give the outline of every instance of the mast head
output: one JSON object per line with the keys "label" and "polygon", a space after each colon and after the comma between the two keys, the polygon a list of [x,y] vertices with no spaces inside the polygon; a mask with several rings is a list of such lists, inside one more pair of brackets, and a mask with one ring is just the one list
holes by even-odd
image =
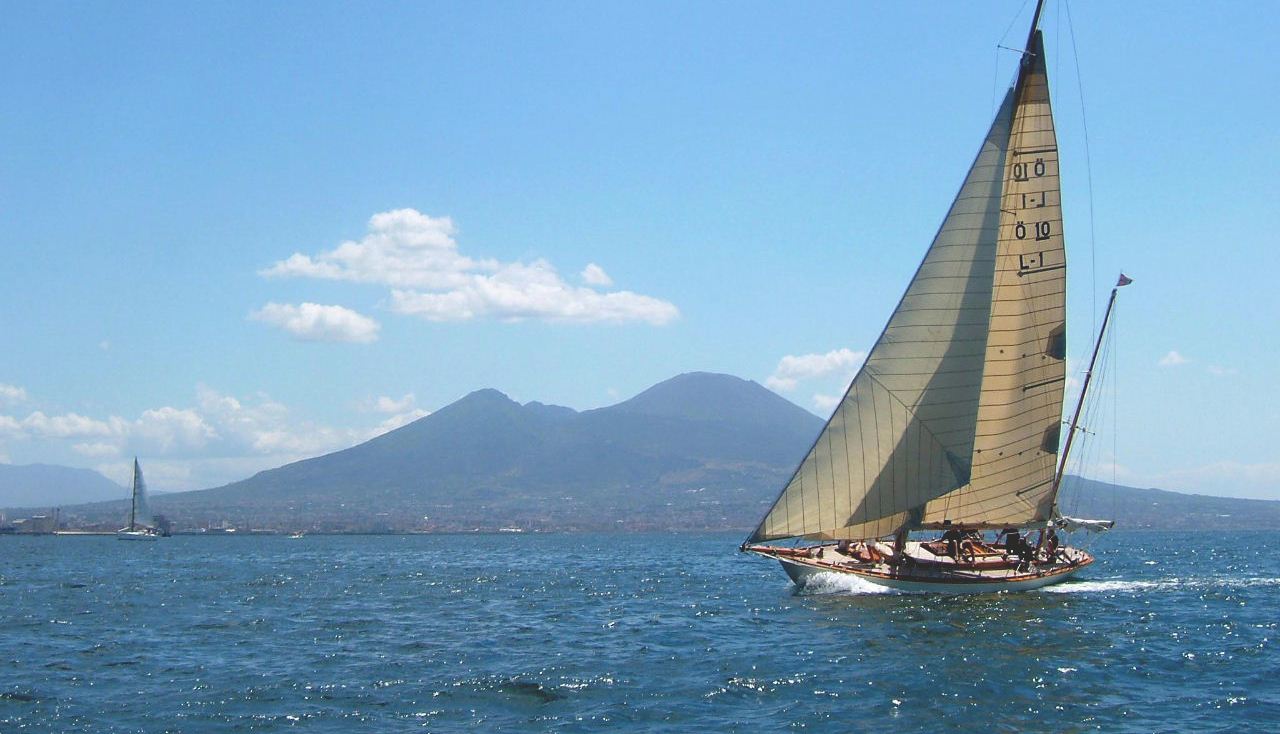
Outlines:
{"label": "mast head", "polygon": [[1037,42],[1037,36],[1039,32],[1038,26],[1041,14],[1043,8],[1044,0],[1038,0],[1034,13],[1026,44],[1025,44],[1021,63],[1025,66],[1029,63],[1029,59],[1042,48]]}

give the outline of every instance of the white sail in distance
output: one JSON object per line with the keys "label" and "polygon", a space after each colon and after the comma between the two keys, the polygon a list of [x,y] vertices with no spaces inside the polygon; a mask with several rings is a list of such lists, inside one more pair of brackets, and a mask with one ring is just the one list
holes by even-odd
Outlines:
{"label": "white sail in distance", "polygon": [[131,525],[129,529],[144,528],[154,528],[155,525],[147,494],[144,478],[138,462],[135,457],[133,478],[131,516]]}
{"label": "white sail in distance", "polygon": [[882,335],[808,454],[747,542],[793,537],[817,539],[878,537],[928,524],[1005,525],[1044,519],[1053,501],[1052,479],[1065,373],[1064,268],[1056,149],[1039,31],[1033,33],[1027,55],[945,220]]}

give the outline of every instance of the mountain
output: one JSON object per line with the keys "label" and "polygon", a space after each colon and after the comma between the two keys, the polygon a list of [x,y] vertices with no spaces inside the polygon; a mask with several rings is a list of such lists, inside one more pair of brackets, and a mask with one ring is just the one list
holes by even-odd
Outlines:
{"label": "mountain", "polygon": [[756,383],[723,374],[691,373],[677,376],[615,406],[582,412],[533,402],[521,405],[494,389],[479,390],[430,415],[352,448],[270,470],[223,487],[156,498],[157,509],[179,522],[204,523],[253,515],[260,523],[322,517],[321,527],[335,529],[360,527],[462,529],[516,524],[541,528],[724,527],[757,510],[761,496],[774,494],[821,429],[822,420]]}
{"label": "mountain", "polygon": [[[672,378],[614,406],[582,412],[536,402],[519,404],[497,390],[479,390],[424,418],[349,449],[276,468],[224,487],[153,497],[153,506],[183,529],[228,524],[245,527],[326,531],[473,530],[514,526],[538,530],[747,530],[762,516],[820,430],[822,420],[757,384],[727,375],[692,373]],[[1280,502],[1221,498],[1119,486],[1069,476],[1060,499],[1063,512],[1072,516],[1115,519],[1121,529],[1280,529]],[[75,523],[115,523],[125,510],[124,490],[113,485],[107,495],[121,497],[121,501],[63,508],[63,516]]]}
{"label": "mountain", "polygon": [[23,465],[0,464],[0,507],[19,508],[40,508],[100,501],[125,497],[128,491],[98,472],[88,469],[39,464]]}
{"label": "mountain", "polygon": [[1071,476],[1064,480],[1059,499],[1060,512],[1070,516],[1084,518],[1115,519],[1119,527],[1126,529],[1198,530],[1239,530],[1280,529],[1280,501],[1230,498],[1180,493],[1160,489],[1127,487]]}

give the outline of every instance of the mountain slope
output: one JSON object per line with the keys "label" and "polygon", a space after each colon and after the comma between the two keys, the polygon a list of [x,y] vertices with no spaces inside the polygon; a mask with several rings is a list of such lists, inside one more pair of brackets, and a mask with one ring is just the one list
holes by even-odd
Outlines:
{"label": "mountain slope", "polygon": [[39,464],[21,465],[0,464],[0,507],[44,507],[100,501],[125,497],[128,491],[98,472],[88,469]]}
{"label": "mountain slope", "polygon": [[1064,482],[1059,501],[1061,512],[1074,517],[1108,519],[1116,519],[1119,527],[1125,529],[1200,530],[1243,530],[1280,528],[1280,501],[1230,498],[1189,494],[1150,488],[1126,487],[1069,475]]}
{"label": "mountain slope", "polygon": [[[228,522],[239,527],[311,528],[318,530],[465,530],[516,525],[533,529],[747,530],[761,517],[821,428],[822,420],[755,383],[724,375],[692,373],[670,379],[614,406],[584,412],[533,402],[521,406],[496,390],[480,390],[424,418],[349,449],[284,466],[220,488],[154,497],[153,506],[185,528]],[[1073,516],[1116,519],[1121,529],[1280,529],[1280,502],[1221,498],[1117,486],[1069,477],[1061,498],[1062,511]],[[124,501],[64,509],[64,514],[112,522],[121,515]],[[114,486],[111,493],[123,498],[124,490]]]}
{"label": "mountain slope", "polygon": [[668,380],[618,405],[584,412],[536,403],[520,405],[496,390],[480,390],[426,417],[352,448],[277,468],[220,488],[165,496],[162,510],[174,518],[223,512],[237,515],[255,508],[265,515],[292,512],[325,513],[337,522],[384,513],[402,518],[427,516],[449,527],[472,525],[490,526],[520,522],[595,527],[614,522],[641,523],[640,517],[688,511],[690,502],[723,525],[726,507],[753,503],[758,496],[775,492],[820,430],[822,420],[757,384],[726,375],[691,373]]}

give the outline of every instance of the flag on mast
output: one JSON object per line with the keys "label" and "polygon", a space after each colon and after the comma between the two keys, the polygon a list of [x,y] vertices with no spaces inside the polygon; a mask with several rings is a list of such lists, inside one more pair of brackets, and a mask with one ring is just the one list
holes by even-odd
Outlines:
{"label": "flag on mast", "polygon": [[1117,282],[1116,287],[1120,287],[1125,286],[1130,284],[1134,281],[1122,273],[1121,273]]}

